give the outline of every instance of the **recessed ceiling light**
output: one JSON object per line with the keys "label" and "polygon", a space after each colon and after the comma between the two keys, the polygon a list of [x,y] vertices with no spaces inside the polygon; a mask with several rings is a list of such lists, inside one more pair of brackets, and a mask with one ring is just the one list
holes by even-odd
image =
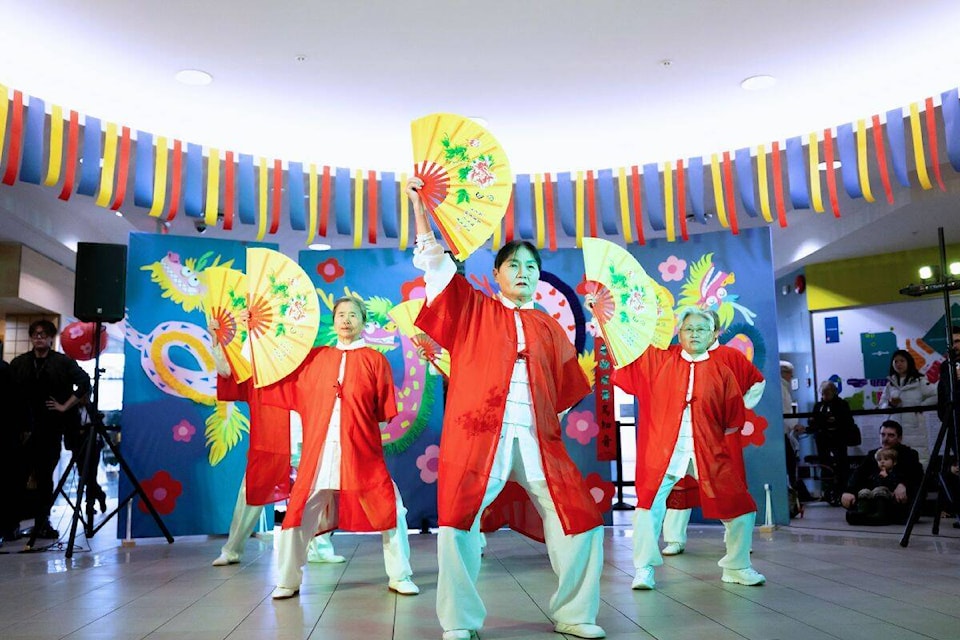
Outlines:
{"label": "recessed ceiling light", "polygon": [[203,86],[212,83],[213,79],[212,75],[205,71],[194,69],[185,69],[178,71],[175,75],[175,79],[179,82],[191,86]]}
{"label": "recessed ceiling light", "polygon": [[318,251],[323,251],[331,249],[331,245],[323,243],[313,243],[308,246],[308,249]]}
{"label": "recessed ceiling light", "polygon": [[[827,165],[825,161],[823,161],[818,164],[818,169],[821,171],[826,171]],[[840,168],[843,164],[838,160],[834,160],[832,164],[835,170]]]}
{"label": "recessed ceiling light", "polygon": [[769,75],[756,75],[743,79],[740,84],[741,88],[748,91],[755,91],[767,89],[774,86],[776,83],[776,78]]}

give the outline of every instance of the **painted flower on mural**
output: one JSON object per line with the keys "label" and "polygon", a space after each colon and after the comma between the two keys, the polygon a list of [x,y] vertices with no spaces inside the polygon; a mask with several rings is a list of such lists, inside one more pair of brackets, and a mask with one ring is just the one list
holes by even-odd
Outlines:
{"label": "painted flower on mural", "polygon": [[588,410],[586,411],[572,411],[567,414],[566,434],[583,445],[589,444],[599,433],[599,427],[592,412]]}
{"label": "painted flower on mural", "polygon": [[331,283],[344,275],[345,271],[336,258],[330,258],[317,265],[317,272],[323,279],[327,283]]}
{"label": "painted flower on mural", "polygon": [[420,476],[422,481],[427,484],[435,483],[437,479],[437,473],[439,458],[439,446],[435,445],[429,445],[421,455],[417,457],[416,464],[420,472]]}
{"label": "painted flower on mural", "polygon": [[683,279],[687,265],[686,261],[675,256],[670,256],[663,262],[658,265],[658,269],[664,282],[679,281]]}
{"label": "painted flower on mural", "polygon": [[173,440],[179,442],[190,442],[196,433],[196,427],[186,419],[183,419],[172,427],[173,436]]}
{"label": "painted flower on mural", "polygon": [[496,178],[492,170],[492,160],[487,156],[479,156],[473,163],[467,175],[467,179],[482,188],[489,186],[495,182]]}
{"label": "painted flower on mural", "polygon": [[768,421],[763,417],[748,408],[745,412],[746,418],[745,424],[741,430],[742,446],[754,445],[758,447],[764,444],[765,440],[765,431],[768,425]]}
{"label": "painted flower on mural", "polygon": [[598,324],[595,318],[593,318],[585,323],[585,329],[588,335],[592,337],[597,337],[602,335]]}
{"label": "painted flower on mural", "polygon": [[[164,515],[170,514],[176,507],[177,500],[182,493],[182,484],[176,480],[165,470],[157,471],[152,477],[141,482],[142,488],[159,514]],[[148,508],[142,501],[138,501],[138,508],[145,513],[149,513]]]}
{"label": "painted flower on mural", "polygon": [[599,507],[601,512],[605,512],[611,509],[613,498],[615,494],[615,486],[613,482],[603,480],[599,473],[593,472],[587,475],[585,479],[589,493]]}
{"label": "painted flower on mural", "polygon": [[422,276],[412,279],[401,284],[401,297],[403,301],[424,298],[426,297],[425,286],[425,282]]}

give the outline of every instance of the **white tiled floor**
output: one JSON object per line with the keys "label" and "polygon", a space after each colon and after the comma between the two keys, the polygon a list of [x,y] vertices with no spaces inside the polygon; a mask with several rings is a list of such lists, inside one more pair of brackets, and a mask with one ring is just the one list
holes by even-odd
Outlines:
{"label": "white tiled floor", "polygon": [[[270,600],[277,564],[269,539],[251,538],[241,564],[218,569],[210,566],[222,543],[222,538],[180,538],[172,546],[161,540],[139,541],[132,547],[123,547],[108,534],[109,527],[92,539],[92,552],[84,539],[71,561],[59,550],[20,554],[21,542],[5,545],[0,556],[0,639],[122,640],[311,639],[439,639],[440,631],[434,612],[436,576],[435,538],[431,535],[412,535],[413,564],[422,595],[400,597],[387,590],[378,536],[335,535],[336,550],[349,558],[345,565],[308,565],[300,598],[277,602]],[[661,638],[665,640],[734,639],[772,640],[960,638],[960,532],[946,522],[941,537],[931,536],[929,518],[920,522],[908,548],[899,547],[900,526],[854,531],[842,522],[841,510],[813,504],[803,519],[769,534],[756,533],[753,563],[769,580],[764,588],[721,584],[716,560],[722,555],[721,528],[692,525],[686,553],[669,559],[657,572],[657,589],[652,592],[631,591],[631,530],[622,512],[606,534],[600,622],[611,639]],[[491,534],[480,580],[489,614],[482,639],[558,639],[545,612],[555,582],[543,547],[507,530]]]}

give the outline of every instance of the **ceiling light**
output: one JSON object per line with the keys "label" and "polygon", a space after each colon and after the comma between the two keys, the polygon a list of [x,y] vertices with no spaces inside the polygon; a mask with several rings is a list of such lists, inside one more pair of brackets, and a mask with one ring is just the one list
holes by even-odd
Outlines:
{"label": "ceiling light", "polygon": [[331,249],[331,245],[323,243],[313,243],[308,246],[308,249],[318,251],[323,251]]}
{"label": "ceiling light", "polygon": [[178,71],[175,75],[175,79],[180,83],[191,86],[203,86],[212,83],[213,79],[212,75],[205,71],[194,69],[185,69]]}
{"label": "ceiling light", "polygon": [[767,89],[773,87],[776,83],[776,78],[769,75],[756,75],[743,79],[740,84],[741,88],[748,91],[757,91]]}
{"label": "ceiling light", "polygon": [[948,267],[949,272],[952,276],[956,276],[960,275],[960,262],[951,262]]}
{"label": "ceiling light", "polygon": [[919,269],[918,274],[921,280],[927,280],[933,278],[933,268],[930,266],[921,266]]}
{"label": "ceiling light", "polygon": [[[842,164],[839,160],[834,160],[832,164],[834,170],[841,168]],[[818,164],[818,169],[821,171],[826,171],[827,165],[825,161],[823,161]]]}

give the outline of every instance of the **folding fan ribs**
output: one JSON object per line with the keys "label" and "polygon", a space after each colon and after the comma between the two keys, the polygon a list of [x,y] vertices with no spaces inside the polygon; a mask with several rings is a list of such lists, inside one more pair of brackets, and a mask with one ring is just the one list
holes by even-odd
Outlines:
{"label": "folding fan ribs", "polygon": [[250,378],[252,374],[249,357],[248,330],[241,318],[241,312],[247,308],[247,285],[246,276],[240,271],[226,267],[210,267],[201,272],[206,284],[204,308],[208,318],[217,327],[214,336],[230,366],[236,382],[242,382]]}
{"label": "folding fan ribs", "polygon": [[502,220],[511,196],[513,179],[505,153],[491,133],[470,119],[451,114],[435,114],[413,121],[411,126],[415,165],[414,174],[425,183],[420,192],[421,200],[434,219],[446,243],[458,259],[462,260],[488,240]]}

